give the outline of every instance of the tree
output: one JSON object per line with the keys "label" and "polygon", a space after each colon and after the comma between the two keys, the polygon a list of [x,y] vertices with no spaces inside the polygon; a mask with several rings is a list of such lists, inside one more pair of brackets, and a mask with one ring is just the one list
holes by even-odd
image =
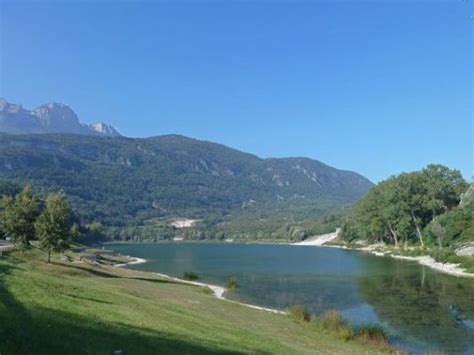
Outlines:
{"label": "tree", "polygon": [[421,173],[419,172],[413,172],[411,173],[403,173],[396,178],[397,182],[397,189],[396,193],[398,197],[399,205],[403,212],[411,221],[413,225],[421,247],[424,248],[424,242],[422,232],[423,227],[431,221],[432,217],[430,217],[424,202],[427,198],[427,190],[425,182]]}
{"label": "tree", "polygon": [[467,191],[461,196],[460,207],[468,206],[471,205],[471,206],[474,205],[474,181],[472,181]]}
{"label": "tree", "polygon": [[431,219],[459,205],[462,194],[468,190],[469,185],[463,178],[461,174],[458,170],[451,170],[444,166],[431,164],[421,171],[421,177],[422,183],[425,188],[426,192],[425,198],[423,202],[425,208],[431,212]]}
{"label": "tree", "polygon": [[[450,169],[440,165],[430,165],[421,171],[406,173],[391,177],[372,188],[364,198],[357,202],[353,209],[353,215],[349,223],[353,225],[343,228],[342,237],[347,240],[353,240],[359,238],[372,242],[376,240],[385,241],[398,247],[402,240],[405,247],[409,239],[417,239],[421,247],[425,247],[424,233],[429,233],[430,237],[435,238],[440,246],[453,239],[458,235],[466,235],[458,231],[470,226],[469,209],[464,208],[458,212],[454,211],[462,200],[461,206],[471,206],[473,190],[467,190],[469,185],[464,181],[459,171]],[[449,211],[453,211],[447,218],[446,216]],[[448,229],[448,220],[451,225]],[[430,226],[429,231],[426,226]]]}
{"label": "tree", "polygon": [[5,236],[13,238],[15,244],[21,248],[26,248],[30,246],[30,241],[35,238],[35,227],[34,225],[39,213],[38,202],[29,185],[26,185],[21,192],[14,197],[4,196],[2,200],[3,209],[1,219],[2,230]]}
{"label": "tree", "polygon": [[16,183],[9,180],[1,179],[0,180],[0,196],[2,196],[6,195],[12,197],[19,193],[21,190],[21,186]]}
{"label": "tree", "polygon": [[35,224],[36,232],[39,239],[41,247],[48,251],[48,263],[50,262],[51,256],[51,252],[62,252],[69,249],[72,236],[77,233],[77,225],[75,228],[71,222],[71,210],[67,199],[64,193],[52,193],[47,196],[45,203],[45,207]]}

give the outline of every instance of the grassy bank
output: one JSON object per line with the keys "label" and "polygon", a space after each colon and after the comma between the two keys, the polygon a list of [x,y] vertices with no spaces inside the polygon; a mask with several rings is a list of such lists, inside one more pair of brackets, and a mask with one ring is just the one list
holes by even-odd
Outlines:
{"label": "grassy bank", "polygon": [[298,322],[288,316],[259,311],[228,302],[216,299],[202,288],[176,283],[156,277],[151,274],[118,268],[108,265],[93,265],[76,261],[64,262],[57,259],[51,264],[46,263],[42,252],[35,250],[24,253],[14,252],[0,259],[0,354],[39,353],[100,353],[109,354],[121,349],[123,354],[170,353],[333,353],[375,353],[387,350],[383,347],[375,348],[361,342],[345,341],[334,334],[310,323]]}

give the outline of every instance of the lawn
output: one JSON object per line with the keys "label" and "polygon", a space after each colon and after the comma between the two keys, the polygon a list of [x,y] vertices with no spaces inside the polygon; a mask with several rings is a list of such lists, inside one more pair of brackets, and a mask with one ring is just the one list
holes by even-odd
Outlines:
{"label": "lawn", "polygon": [[122,354],[251,353],[322,353],[326,354],[377,353],[377,349],[355,341],[345,341],[328,331],[322,330],[311,323],[296,321],[288,316],[254,310],[247,307],[217,299],[204,288],[172,282],[147,273],[118,268],[108,265],[93,265],[77,262],[63,262],[56,258],[52,264],[47,264],[43,254],[38,250],[23,252],[13,252],[0,260],[0,354],[111,354],[120,349]]}

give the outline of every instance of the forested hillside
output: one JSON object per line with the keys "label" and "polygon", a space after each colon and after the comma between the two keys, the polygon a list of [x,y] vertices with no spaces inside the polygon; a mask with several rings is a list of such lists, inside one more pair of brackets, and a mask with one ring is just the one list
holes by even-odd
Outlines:
{"label": "forested hillside", "polygon": [[[76,212],[85,223],[99,222],[116,235],[122,233],[121,239],[139,238],[144,235],[151,238],[169,237],[176,232],[168,224],[174,218],[192,218],[200,221],[196,228],[184,231],[189,238],[209,238],[220,232],[219,238],[232,237],[254,238],[256,229],[260,232],[260,238],[277,238],[283,236],[302,239],[313,228],[324,228],[319,225],[327,214],[339,213],[354,201],[365,194],[372,185],[370,181],[358,174],[333,168],[317,161],[304,158],[264,159],[217,144],[173,135],[143,139],[94,137],[70,135],[0,135],[0,177],[21,184],[30,183],[39,193],[61,189],[68,195]],[[235,226],[246,226],[243,231]]]}

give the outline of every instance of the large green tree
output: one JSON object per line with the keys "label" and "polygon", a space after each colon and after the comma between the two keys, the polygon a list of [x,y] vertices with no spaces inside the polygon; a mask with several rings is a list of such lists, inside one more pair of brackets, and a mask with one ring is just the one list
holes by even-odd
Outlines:
{"label": "large green tree", "polygon": [[62,193],[52,193],[47,196],[44,209],[38,218],[35,224],[37,236],[39,237],[41,247],[48,251],[48,264],[51,259],[51,252],[62,252],[68,249],[73,235],[76,228],[73,227],[71,220],[71,210],[66,196]]}
{"label": "large green tree", "polygon": [[2,199],[1,228],[5,236],[13,238],[16,245],[21,248],[26,248],[30,246],[30,241],[35,238],[35,228],[34,224],[39,213],[38,201],[30,186],[26,185],[21,192],[14,197],[4,196]]}
{"label": "large green tree", "polygon": [[[432,223],[432,231],[431,235],[435,235],[439,245],[442,245],[443,227],[433,222],[438,217],[445,214],[458,206],[462,196],[468,188],[468,184],[464,180],[459,172],[440,165],[430,165],[423,170],[391,177],[372,188],[365,197],[356,203],[353,210],[353,215],[347,226],[343,230],[343,237],[348,240],[359,239],[364,239],[370,242],[381,241],[398,246],[402,240],[405,247],[409,240],[417,240],[421,247],[425,246],[424,229]],[[469,201],[469,193],[466,192],[464,200]]]}

